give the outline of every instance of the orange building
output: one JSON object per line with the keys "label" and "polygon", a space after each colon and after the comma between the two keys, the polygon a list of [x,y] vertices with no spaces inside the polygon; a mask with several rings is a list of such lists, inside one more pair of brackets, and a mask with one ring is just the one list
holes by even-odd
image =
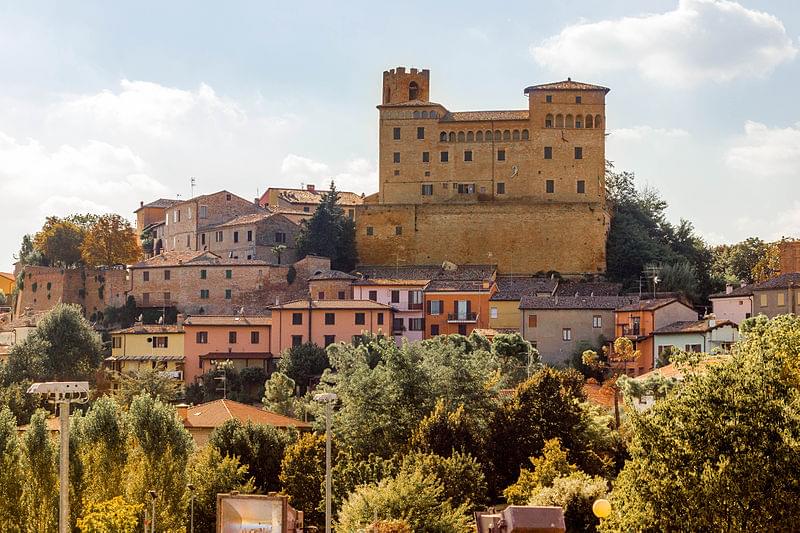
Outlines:
{"label": "orange building", "polygon": [[653,370],[655,360],[653,331],[679,321],[695,321],[698,317],[697,312],[685,303],[676,298],[659,298],[645,300],[619,308],[615,312],[615,338],[626,337],[633,341],[635,351],[640,349],[641,355],[636,361],[628,362],[626,370],[629,375],[637,376]]}
{"label": "orange building", "polygon": [[494,268],[491,269],[490,277],[478,280],[433,280],[428,284],[423,292],[425,315],[425,338],[430,338],[437,335],[454,334],[468,335],[475,329],[489,329],[489,302],[491,297],[496,291]]}
{"label": "orange building", "polygon": [[271,318],[266,316],[222,315],[200,315],[187,317],[184,322],[184,350],[185,358],[184,375],[186,384],[191,384],[200,376],[211,369],[214,362],[230,360],[238,370],[249,367],[259,367],[269,374],[274,368],[271,339]]}
{"label": "orange building", "polygon": [[395,313],[391,306],[368,300],[316,300],[306,299],[289,302],[272,307],[271,345],[274,353],[279,354],[292,347],[309,342],[325,347],[336,342],[349,342],[365,333],[377,335],[389,334]]}

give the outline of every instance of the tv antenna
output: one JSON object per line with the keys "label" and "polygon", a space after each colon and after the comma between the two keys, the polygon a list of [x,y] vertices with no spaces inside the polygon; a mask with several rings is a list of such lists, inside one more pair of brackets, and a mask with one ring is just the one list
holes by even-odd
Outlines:
{"label": "tv antenna", "polygon": [[190,180],[191,198],[194,198],[194,190],[196,183],[196,181],[195,177],[191,177]]}

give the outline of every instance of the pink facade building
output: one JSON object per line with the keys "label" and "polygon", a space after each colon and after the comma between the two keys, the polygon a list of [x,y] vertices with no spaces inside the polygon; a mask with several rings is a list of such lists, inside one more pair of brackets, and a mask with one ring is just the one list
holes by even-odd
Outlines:
{"label": "pink facade building", "polygon": [[423,289],[428,284],[428,280],[359,279],[353,283],[353,296],[355,300],[368,300],[392,307],[395,311],[391,326],[391,333],[399,345],[404,337],[410,342],[423,340],[424,328]]}
{"label": "pink facade building", "polygon": [[728,320],[738,325],[751,316],[753,311],[753,287],[750,285],[735,287],[727,284],[725,292],[718,293],[710,295],[709,298],[712,304],[713,313],[717,320]]}

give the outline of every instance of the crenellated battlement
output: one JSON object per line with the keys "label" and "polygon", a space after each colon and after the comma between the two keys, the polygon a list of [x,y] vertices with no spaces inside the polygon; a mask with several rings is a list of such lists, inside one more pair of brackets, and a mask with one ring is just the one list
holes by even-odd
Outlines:
{"label": "crenellated battlement", "polygon": [[383,72],[383,93],[382,104],[397,104],[415,100],[419,100],[425,102],[429,101],[430,73],[429,69],[408,68],[401,66]]}

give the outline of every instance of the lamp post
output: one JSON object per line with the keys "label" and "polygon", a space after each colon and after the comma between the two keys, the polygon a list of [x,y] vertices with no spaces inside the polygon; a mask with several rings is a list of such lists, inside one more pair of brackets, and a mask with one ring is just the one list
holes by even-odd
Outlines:
{"label": "lamp post", "polygon": [[611,503],[606,499],[602,498],[597,500],[593,503],[592,510],[593,514],[601,520],[605,519],[609,517],[612,511]]}
{"label": "lamp post", "polygon": [[85,403],[88,399],[89,383],[85,382],[52,382],[34,383],[28,388],[27,393],[32,394],[38,394],[46,396],[58,406],[60,426],[59,484],[59,533],[66,533],[70,530],[69,522],[69,421],[70,403]]}
{"label": "lamp post", "polygon": [[190,492],[190,533],[194,533],[194,524],[193,519],[194,511],[195,487],[192,483],[188,483],[187,487]]}
{"label": "lamp post", "polygon": [[148,493],[152,499],[151,516],[151,533],[155,533],[156,515],[156,510],[155,510],[157,494],[155,490],[149,490]]}
{"label": "lamp post", "polygon": [[331,499],[331,428],[332,408],[334,403],[338,398],[336,394],[328,392],[315,395],[314,400],[321,403],[325,403],[326,407],[326,467],[325,490],[325,529],[326,533],[331,533],[331,516],[332,512]]}

